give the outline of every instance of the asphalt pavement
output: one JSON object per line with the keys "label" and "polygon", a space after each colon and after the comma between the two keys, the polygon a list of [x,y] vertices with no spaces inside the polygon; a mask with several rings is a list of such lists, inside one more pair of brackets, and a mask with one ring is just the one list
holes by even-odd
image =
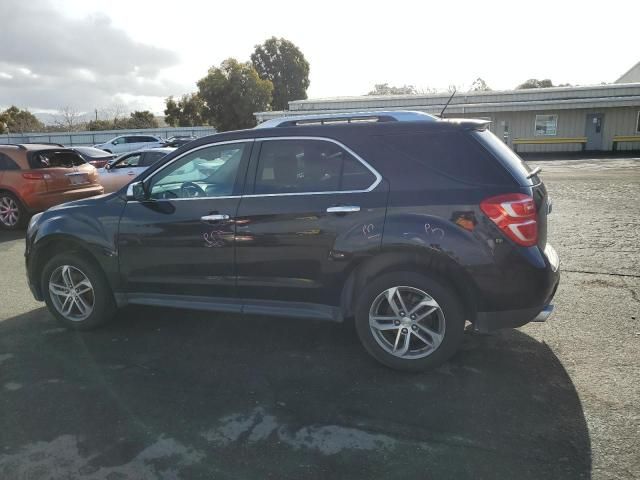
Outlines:
{"label": "asphalt pavement", "polygon": [[640,159],[537,161],[554,202],[549,238],[561,257],[562,279],[556,298],[556,315],[549,322],[483,336],[466,335],[462,349],[450,362],[434,371],[418,374],[399,373],[378,365],[361,348],[352,327],[293,319],[248,317],[152,308],[127,308],[104,328],[87,334],[64,330],[29,293],[24,276],[24,232],[0,234],[0,479],[264,479],[359,479],[640,479]]}

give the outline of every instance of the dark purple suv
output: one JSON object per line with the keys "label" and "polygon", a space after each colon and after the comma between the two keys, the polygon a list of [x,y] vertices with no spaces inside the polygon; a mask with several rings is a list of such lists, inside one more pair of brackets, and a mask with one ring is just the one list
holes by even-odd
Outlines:
{"label": "dark purple suv", "polygon": [[28,230],[26,255],[29,280],[35,298],[45,301],[53,315],[69,328],[92,329],[111,317],[121,305],[136,304],[227,312],[337,321],[354,321],[365,350],[382,363],[398,369],[419,370],[440,364],[454,354],[462,339],[467,321],[479,333],[544,320],[552,313],[551,302],[559,282],[558,257],[547,241],[547,217],[550,207],[544,183],[519,158],[487,129],[487,121],[445,120],[414,112],[380,112],[322,117],[292,117],[274,120],[257,129],[223,133],[199,139],[174,151],[118,193],[66,204],[33,217]]}

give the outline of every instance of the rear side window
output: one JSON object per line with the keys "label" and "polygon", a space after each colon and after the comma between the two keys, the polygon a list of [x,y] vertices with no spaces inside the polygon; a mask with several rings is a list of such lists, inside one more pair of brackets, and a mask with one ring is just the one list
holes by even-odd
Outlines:
{"label": "rear side window", "polygon": [[29,161],[31,168],[35,169],[48,168],[70,168],[83,165],[87,162],[77,153],[70,151],[46,151],[44,152],[35,152],[31,154]]}
{"label": "rear side window", "polygon": [[0,171],[20,170],[20,167],[10,158],[6,155],[2,153],[0,153]]}
{"label": "rear side window", "polygon": [[255,194],[334,192],[338,191],[367,190],[377,179],[374,174],[348,152],[335,143],[322,140],[276,140],[263,142],[256,175]]}
{"label": "rear side window", "polygon": [[516,153],[491,132],[485,131],[472,132],[472,136],[478,140],[481,144],[507,167],[520,185],[527,186],[534,184],[540,183],[540,179],[534,174],[530,179],[528,176],[532,170]]}
{"label": "rear side window", "polygon": [[385,142],[394,148],[431,169],[446,176],[462,182],[472,184],[495,185],[514,182],[509,175],[496,160],[491,157],[485,149],[466,134],[461,132],[415,133],[383,136]]}

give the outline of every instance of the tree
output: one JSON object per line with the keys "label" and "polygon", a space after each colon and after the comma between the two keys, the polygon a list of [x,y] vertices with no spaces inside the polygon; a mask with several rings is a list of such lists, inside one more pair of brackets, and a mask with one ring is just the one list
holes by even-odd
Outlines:
{"label": "tree", "polygon": [[263,111],[268,109],[272,100],[273,84],[268,80],[262,80],[250,62],[242,63],[230,57],[218,67],[210,67],[208,74],[197,82],[198,94],[204,103],[203,116],[206,121],[220,131],[236,129],[251,128],[257,124],[253,113],[257,111]]}
{"label": "tree", "polygon": [[307,99],[306,91],[309,86],[309,64],[298,47],[290,41],[283,38],[271,37],[262,44],[255,46],[255,50],[251,57],[252,64],[261,79],[270,81],[273,85],[273,97],[271,105],[274,110],[284,110],[288,108],[288,102],[294,100]]}
{"label": "tree", "polygon": [[28,110],[22,110],[15,106],[12,106],[0,113],[0,133],[14,133],[37,132],[44,129],[44,124]]}
{"label": "tree", "polygon": [[130,118],[126,122],[126,128],[139,129],[158,128],[158,123],[153,114],[149,111],[145,110],[146,111],[135,111],[130,113]]}
{"label": "tree", "polygon": [[68,106],[65,106],[60,108],[55,120],[55,125],[59,127],[65,131],[71,132],[78,129],[83,114],[72,107]]}
{"label": "tree", "polygon": [[168,97],[165,101],[166,107],[164,111],[165,115],[165,121],[168,125],[184,127],[195,126],[200,126],[206,124],[203,115],[205,104],[201,97],[196,93],[184,95],[176,102],[172,96]]}
{"label": "tree", "polygon": [[554,86],[550,79],[545,79],[541,80],[532,78],[517,86],[516,89],[521,89],[544,88],[549,88]]}
{"label": "tree", "polygon": [[470,91],[479,92],[490,91],[492,90],[487,84],[483,78],[479,77],[471,84]]}
{"label": "tree", "polygon": [[87,123],[87,129],[91,131],[110,130],[114,129],[113,121],[108,120],[103,120],[100,119],[96,120],[92,120]]}
{"label": "tree", "polygon": [[401,87],[390,86],[388,83],[374,85],[374,89],[366,95],[377,95],[381,96],[388,95],[418,95],[420,92],[412,85],[405,85]]}

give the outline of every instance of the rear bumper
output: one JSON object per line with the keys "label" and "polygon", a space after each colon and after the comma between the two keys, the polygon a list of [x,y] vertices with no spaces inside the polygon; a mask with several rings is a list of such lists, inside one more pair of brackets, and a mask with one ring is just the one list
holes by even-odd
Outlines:
{"label": "rear bumper", "polygon": [[540,307],[518,310],[491,312],[478,312],[473,330],[478,333],[488,333],[499,329],[508,328],[516,328],[531,322],[544,322],[552,317],[555,307],[551,304],[547,304]]}
{"label": "rear bumper", "polygon": [[554,310],[552,303],[560,281],[559,262],[556,252],[549,244],[544,252],[546,266],[535,284],[538,297],[540,303],[535,306],[521,309],[477,312],[473,330],[479,333],[487,333],[498,329],[519,327],[531,322],[544,322],[552,317]]}
{"label": "rear bumper", "polygon": [[53,206],[63,203],[103,194],[104,189],[99,183],[88,187],[60,192],[49,193],[45,192],[41,194],[33,196],[29,198],[25,198],[25,202],[28,210],[32,213],[43,211]]}

